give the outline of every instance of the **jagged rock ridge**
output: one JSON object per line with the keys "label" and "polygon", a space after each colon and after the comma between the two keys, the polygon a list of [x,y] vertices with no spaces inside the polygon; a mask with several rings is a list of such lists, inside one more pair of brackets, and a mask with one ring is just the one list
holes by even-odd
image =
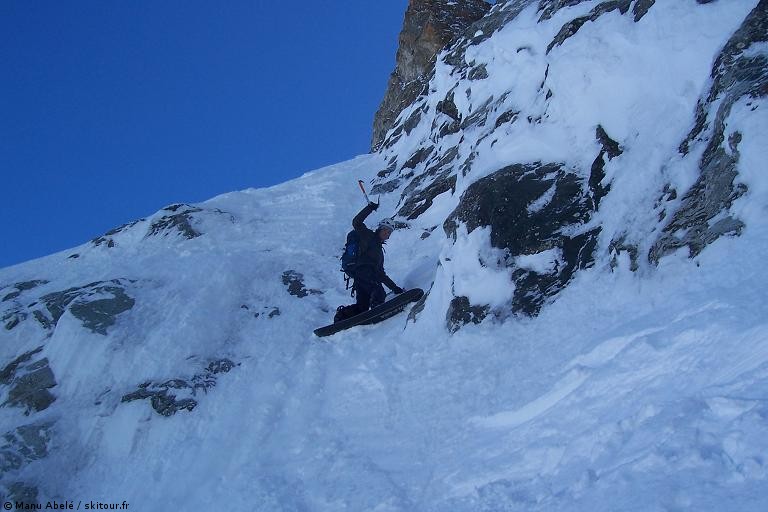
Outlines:
{"label": "jagged rock ridge", "polygon": [[482,17],[491,6],[484,0],[410,0],[399,39],[399,45],[396,58],[396,67],[391,75],[384,98],[374,118],[372,142],[371,146],[374,150],[378,148],[385,134],[392,126],[396,118],[405,107],[412,103],[423,90],[434,64],[434,57],[441,49],[455,40],[464,33],[471,24]]}
{"label": "jagged rock ridge", "polygon": [[761,0],[730,39],[716,59],[711,72],[712,84],[706,97],[702,97],[697,104],[696,123],[688,137],[680,144],[679,153],[686,155],[697,145],[706,145],[699,163],[700,175],[696,182],[683,196],[680,204],[648,255],[653,262],[681,247],[688,247],[691,257],[696,256],[708,245],[724,235],[739,235],[745,226],[743,222],[729,212],[733,202],[747,192],[747,186],[736,181],[741,137],[739,132],[727,133],[726,121],[736,102],[745,97],[752,100],[768,96],[768,54],[759,48],[768,38],[768,0]]}

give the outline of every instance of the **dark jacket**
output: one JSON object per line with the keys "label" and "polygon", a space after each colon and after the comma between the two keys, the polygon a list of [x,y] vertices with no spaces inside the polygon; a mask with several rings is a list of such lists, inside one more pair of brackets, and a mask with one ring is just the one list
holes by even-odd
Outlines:
{"label": "dark jacket", "polygon": [[354,218],[352,224],[358,236],[359,242],[359,249],[356,267],[355,279],[384,284],[389,288],[393,290],[398,287],[386,274],[384,268],[384,255],[383,242],[377,233],[368,228],[363,221],[374,211],[374,207],[370,203],[358,213]]}

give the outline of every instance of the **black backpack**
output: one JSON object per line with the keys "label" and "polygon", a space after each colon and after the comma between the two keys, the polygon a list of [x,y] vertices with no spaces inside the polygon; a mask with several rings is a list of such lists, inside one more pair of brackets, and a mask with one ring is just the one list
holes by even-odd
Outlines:
{"label": "black backpack", "polygon": [[348,282],[350,278],[354,279],[356,270],[357,262],[359,254],[359,237],[356,231],[352,230],[347,235],[345,247],[340,259],[341,261],[341,270],[346,274],[345,279],[348,288]]}

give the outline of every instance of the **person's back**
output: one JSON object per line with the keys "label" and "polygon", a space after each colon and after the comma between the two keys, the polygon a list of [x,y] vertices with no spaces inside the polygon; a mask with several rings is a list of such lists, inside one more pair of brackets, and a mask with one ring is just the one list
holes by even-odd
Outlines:
{"label": "person's back", "polygon": [[[384,258],[383,243],[379,235],[374,231],[368,228],[361,220],[357,223],[352,223],[358,238],[358,253],[356,265],[356,277],[362,277],[369,280],[375,280],[376,275],[381,275],[384,271]],[[357,216],[354,220],[358,220]]]}

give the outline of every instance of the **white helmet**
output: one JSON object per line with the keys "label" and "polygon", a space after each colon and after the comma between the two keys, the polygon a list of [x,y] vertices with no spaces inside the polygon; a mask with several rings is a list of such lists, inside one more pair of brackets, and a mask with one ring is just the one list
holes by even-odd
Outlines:
{"label": "white helmet", "polygon": [[393,219],[389,218],[383,218],[379,223],[377,227],[377,231],[384,229],[386,229],[392,232],[395,230],[395,223]]}

